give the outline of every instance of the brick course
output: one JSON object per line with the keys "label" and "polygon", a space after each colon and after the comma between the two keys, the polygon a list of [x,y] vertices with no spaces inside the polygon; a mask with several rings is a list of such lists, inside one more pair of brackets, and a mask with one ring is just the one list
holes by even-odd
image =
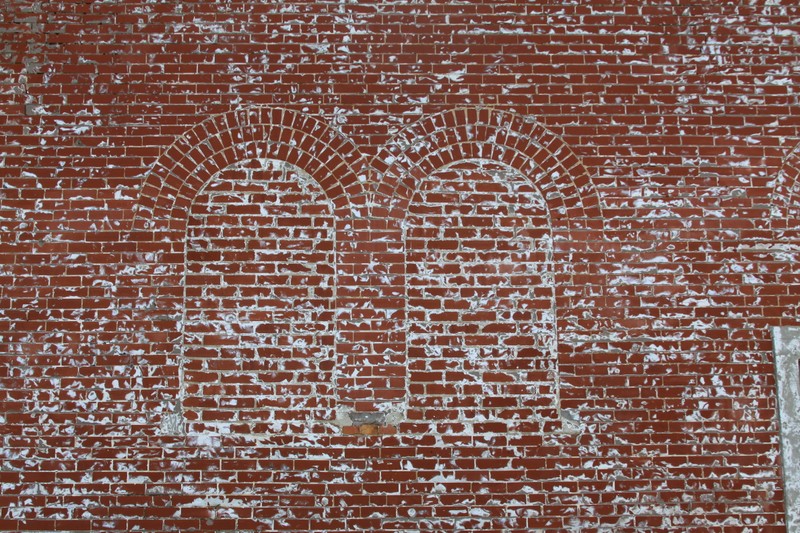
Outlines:
{"label": "brick course", "polygon": [[753,531],[785,529],[771,326],[798,326],[798,215],[800,211],[797,100],[800,7],[792,0],[725,1],[707,5],[675,2],[358,2],[54,1],[12,0],[0,6],[0,402],[0,531]]}

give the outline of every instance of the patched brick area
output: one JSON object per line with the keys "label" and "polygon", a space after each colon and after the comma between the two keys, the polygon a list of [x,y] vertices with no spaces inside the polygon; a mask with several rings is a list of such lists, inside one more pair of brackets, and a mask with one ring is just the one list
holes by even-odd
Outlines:
{"label": "patched brick area", "polygon": [[[795,0],[700,3],[663,2],[341,1],[322,2],[7,0],[0,10],[0,531],[396,531],[784,531],[797,490],[792,477],[785,491],[783,460],[794,452],[781,445],[777,385],[793,386],[773,351],[773,335],[800,326],[800,126],[796,93],[800,68],[800,8]],[[784,359],[795,352],[776,341]]]}
{"label": "patched brick area", "polygon": [[409,369],[411,409],[419,405],[419,420],[435,422],[434,430],[448,433],[531,432],[547,419],[557,415],[556,320],[552,238],[545,201],[532,183],[520,174],[490,162],[467,161],[439,171],[423,180],[410,206],[406,226]]}
{"label": "patched brick area", "polygon": [[334,212],[319,187],[308,175],[270,160],[256,160],[224,169],[192,203],[187,233],[183,355],[183,406],[188,418],[196,423],[191,431],[213,431],[221,433],[288,433],[310,420],[325,419],[325,412],[332,412],[332,373],[334,366]]}

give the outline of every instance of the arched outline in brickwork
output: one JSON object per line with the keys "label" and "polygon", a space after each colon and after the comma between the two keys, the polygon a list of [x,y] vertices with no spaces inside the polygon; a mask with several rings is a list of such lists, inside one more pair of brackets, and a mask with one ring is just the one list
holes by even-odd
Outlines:
{"label": "arched outline in brickwork", "polygon": [[771,217],[773,221],[783,220],[800,217],[800,144],[797,144],[784,159],[775,181],[771,197]]}
{"label": "arched outline in brickwork", "polygon": [[[388,142],[373,160],[372,165],[380,178],[374,185],[373,215],[403,221],[421,180],[437,171],[462,161],[485,160],[502,164],[528,177],[545,198],[554,238],[576,244],[587,239],[586,230],[599,232],[593,239],[602,238],[603,219],[599,197],[586,168],[565,142],[537,122],[517,114],[486,108],[460,108],[426,117],[402,130]],[[560,376],[556,375],[556,400],[563,432],[578,432],[578,423],[560,409]],[[556,359],[556,374],[560,373]]]}
{"label": "arched outline in brickwork", "polygon": [[[183,247],[175,248],[176,240],[184,239],[190,208],[196,196],[213,177],[232,164],[251,159],[271,159],[290,164],[309,174],[320,186],[334,207],[334,215],[339,222],[354,218],[353,207],[366,202],[366,191],[355,171],[363,166],[363,156],[350,140],[320,120],[304,113],[276,107],[248,107],[213,116],[193,126],[164,151],[154,164],[143,185],[128,240],[136,242],[138,250],[154,252],[145,256],[135,252],[135,261],[140,262],[146,256],[153,269],[148,276],[135,278],[133,294],[147,294],[148,302],[130,302],[139,323],[152,321],[152,329],[166,333],[164,342],[151,341],[151,352],[171,357],[175,344],[182,343],[182,328],[174,326],[181,320],[176,303],[174,287],[181,283],[184,259]],[[162,433],[183,433],[184,422],[180,405],[183,383],[182,370],[179,364],[175,376],[176,397],[166,405],[171,412],[163,414],[160,424]],[[149,284],[144,288],[137,285],[142,282]],[[171,266],[165,270],[156,267]]]}
{"label": "arched outline in brickwork", "polygon": [[486,108],[460,108],[426,117],[401,131],[387,143],[373,161],[373,165],[382,177],[375,189],[377,204],[390,208],[389,217],[403,219],[416,190],[416,182],[435,171],[460,160],[483,159],[504,164],[530,177],[543,194],[556,229],[581,229],[586,227],[585,220],[594,219],[598,225],[603,223],[599,198],[586,168],[565,142],[535,121],[513,113]]}
{"label": "arched outline in brickwork", "polygon": [[[184,225],[193,199],[207,182],[221,170],[236,162],[252,159],[272,159],[289,163],[305,171],[319,183],[326,195],[333,203],[338,216],[348,217],[350,208],[355,198],[363,195],[364,189],[356,174],[362,157],[357,147],[347,138],[317,118],[287,109],[271,107],[249,107],[210,117],[183,134],[159,157],[145,180],[135,215],[134,230],[178,229]],[[166,227],[158,228],[157,221],[170,221]]]}

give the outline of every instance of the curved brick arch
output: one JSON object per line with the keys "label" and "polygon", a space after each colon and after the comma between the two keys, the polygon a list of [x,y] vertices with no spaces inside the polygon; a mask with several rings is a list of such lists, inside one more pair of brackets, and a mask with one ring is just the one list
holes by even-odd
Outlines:
{"label": "curved brick arch", "polygon": [[[149,351],[165,360],[173,398],[166,400],[170,407],[161,416],[161,431],[171,434],[185,431],[182,406],[183,374],[181,358],[175,356],[175,346],[184,342],[181,323],[185,306],[186,236],[190,211],[196,198],[213,178],[232,165],[258,159],[287,163],[310,176],[333,206],[335,220],[352,220],[356,215],[356,205],[366,203],[366,192],[356,173],[364,158],[351,141],[317,118],[287,109],[271,107],[249,107],[210,117],[189,129],[161,154],[145,180],[129,233],[124,238],[135,243],[130,252],[131,261],[137,263],[143,276],[131,276],[120,283],[129,284],[131,299],[123,303],[138,328],[131,336],[133,343],[149,345]],[[347,236],[336,236],[336,242],[345,242]]]}
{"label": "curved brick arch", "polygon": [[777,221],[800,217],[800,142],[789,153],[785,158],[777,176],[771,196],[771,216],[773,223]]}
{"label": "curved brick arch", "polygon": [[[318,183],[340,213],[347,212],[354,198],[363,195],[364,191],[355,171],[362,157],[357,147],[347,138],[320,120],[309,115],[283,108],[267,107],[249,107],[213,116],[194,126],[173,143],[159,158],[145,180],[135,214],[134,229],[153,229],[156,221],[185,221],[191,202],[205,184],[221,170],[238,161],[257,158],[274,159],[290,163],[308,173]],[[173,223],[167,223],[169,229],[176,229]]]}
{"label": "curved brick arch", "polygon": [[582,162],[562,140],[541,125],[520,115],[488,108],[460,108],[427,117],[409,126],[387,143],[382,151],[375,159],[374,165],[384,178],[376,185],[377,202],[390,208],[390,216],[402,219],[415,193],[418,181],[438,169],[461,160],[484,159],[502,163],[532,177],[544,196],[556,227],[579,227],[581,220],[590,219],[603,220],[598,195]]}

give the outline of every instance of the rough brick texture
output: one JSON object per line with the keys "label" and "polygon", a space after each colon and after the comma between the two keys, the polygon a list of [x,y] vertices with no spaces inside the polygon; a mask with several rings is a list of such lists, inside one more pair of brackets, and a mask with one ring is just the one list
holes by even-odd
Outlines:
{"label": "rough brick texture", "polygon": [[800,127],[796,89],[800,67],[800,8],[795,0],[680,1],[373,1],[5,0],[0,12],[0,531],[780,531],[786,527],[770,327],[800,325]]}

